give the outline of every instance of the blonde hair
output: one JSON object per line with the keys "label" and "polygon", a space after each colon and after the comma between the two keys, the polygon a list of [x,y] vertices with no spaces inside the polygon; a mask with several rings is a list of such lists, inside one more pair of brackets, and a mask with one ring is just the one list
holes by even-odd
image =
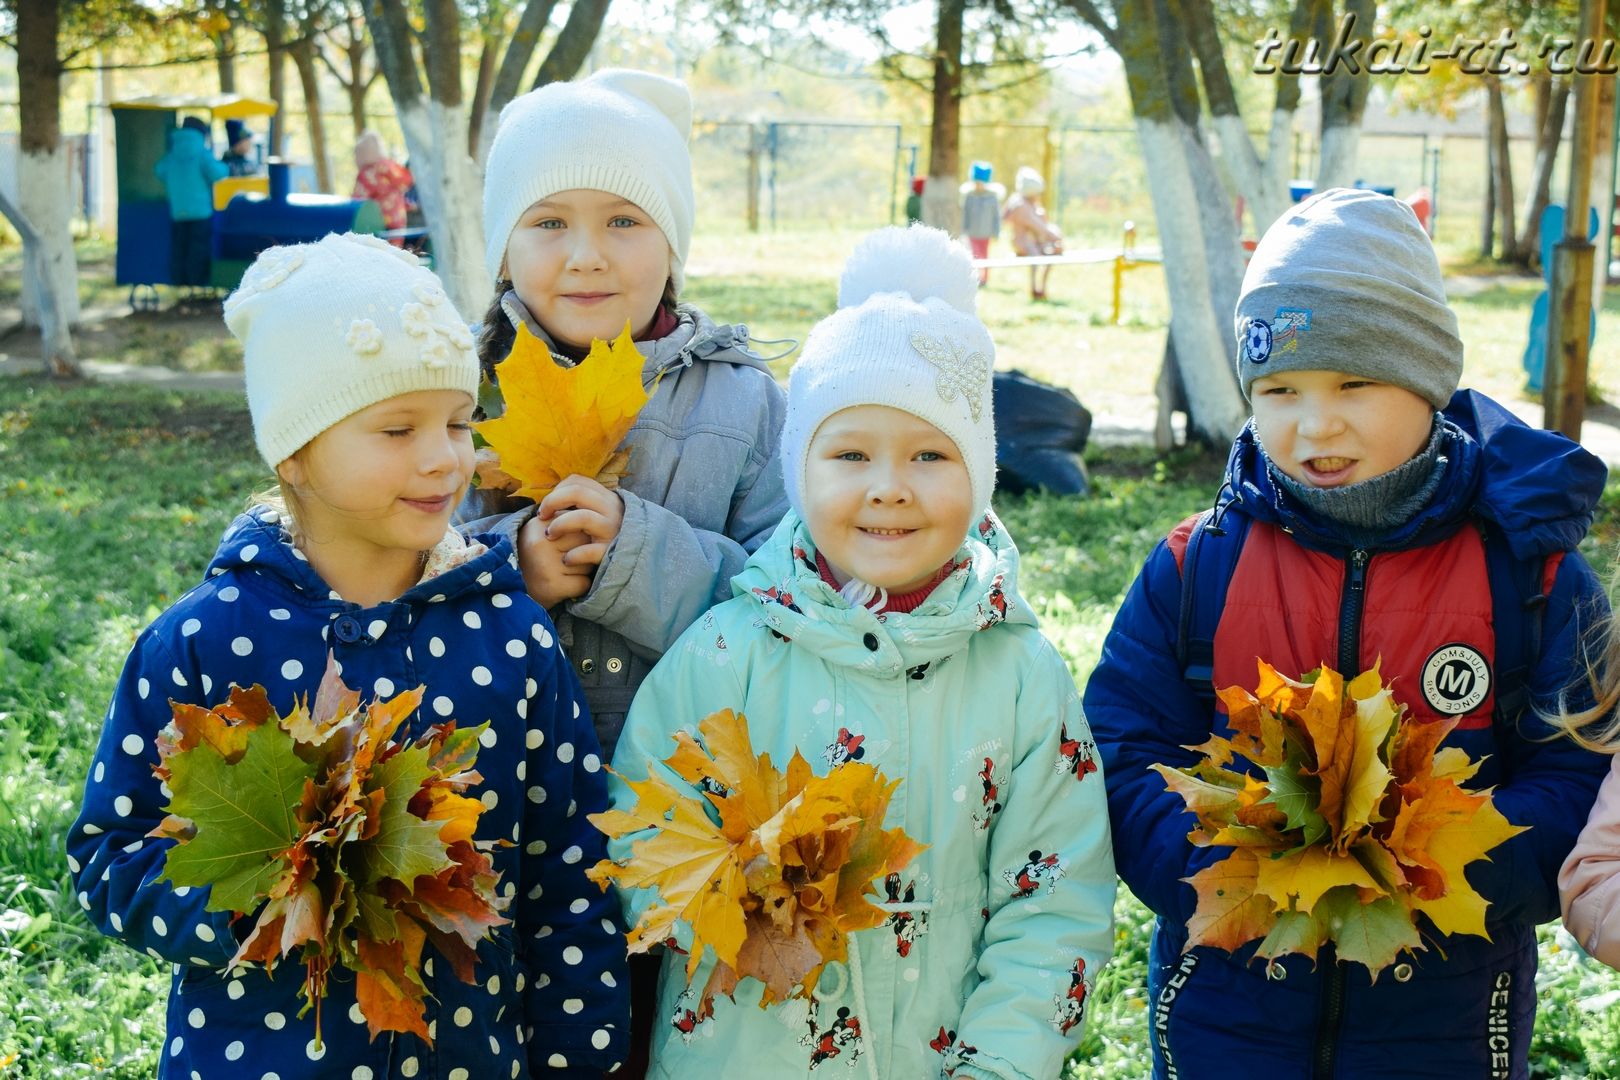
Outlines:
{"label": "blonde hair", "polygon": [[[1591,692],[1593,704],[1584,709],[1570,711],[1565,693],[1560,693],[1558,713],[1544,717],[1549,725],[1586,749],[1602,753],[1620,753],[1620,659],[1620,617],[1611,612],[1600,627],[1590,634],[1591,648],[1582,651],[1585,681]],[[1620,568],[1617,569],[1608,589],[1612,596],[1620,580]]]}

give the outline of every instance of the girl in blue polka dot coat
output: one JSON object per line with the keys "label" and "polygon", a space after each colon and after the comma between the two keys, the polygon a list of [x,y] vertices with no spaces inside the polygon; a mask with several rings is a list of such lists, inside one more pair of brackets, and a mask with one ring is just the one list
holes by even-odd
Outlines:
{"label": "girl in blue polka dot coat", "polygon": [[[118,683],[67,848],[78,901],[101,930],[174,965],[159,1077],[344,1078],[595,1077],[624,1059],[628,1009],[619,903],[584,877],[604,852],[602,838],[585,818],[606,804],[600,753],[580,692],[545,612],[528,597],[508,541],[462,539],[449,526],[450,513],[471,469],[470,415],[478,373],[470,339],[430,272],[387,244],[330,236],[318,244],[266,251],[227,304],[227,322],[245,344],[249,398],[259,450],[278,471],[287,512],[257,505],[229,527],[204,579],[140,635]],[[411,739],[442,720],[488,724],[478,765],[484,781],[467,792],[485,803],[476,839],[511,841],[492,853],[508,920],[478,947],[474,984],[463,983],[429,947],[424,956],[429,1042],[407,1033],[368,1037],[351,974],[333,969],[317,1047],[313,1009],[300,1018],[301,964],[285,962],[271,979],[259,967],[227,968],[253,920],[205,910],[207,892],[158,882],[170,841],[147,836],[163,817],[167,795],[153,775],[157,734],[172,716],[170,700],[213,707],[233,685],[261,684],[282,713],[317,687],[330,655],[346,683],[371,700],[426,685],[422,707],[397,736]],[[308,331],[332,324],[336,345]]]}

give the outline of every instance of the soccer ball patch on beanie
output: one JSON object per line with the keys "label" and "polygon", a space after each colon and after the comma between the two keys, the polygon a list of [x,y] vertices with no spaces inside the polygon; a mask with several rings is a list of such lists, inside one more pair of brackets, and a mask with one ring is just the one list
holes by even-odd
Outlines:
{"label": "soccer ball patch on beanie", "polygon": [[1273,337],[1271,326],[1263,319],[1251,318],[1246,327],[1244,337],[1244,353],[1250,363],[1261,364],[1268,359],[1272,351]]}

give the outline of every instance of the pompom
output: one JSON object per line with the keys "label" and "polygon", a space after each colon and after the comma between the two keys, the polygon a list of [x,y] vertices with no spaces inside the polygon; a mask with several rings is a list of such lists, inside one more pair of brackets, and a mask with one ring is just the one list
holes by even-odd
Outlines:
{"label": "pompom", "polygon": [[886,227],[869,235],[858,244],[845,267],[839,284],[838,308],[855,307],[877,294],[900,293],[920,302],[935,296],[965,314],[975,315],[978,284],[969,254],[942,230],[916,224],[908,228]]}

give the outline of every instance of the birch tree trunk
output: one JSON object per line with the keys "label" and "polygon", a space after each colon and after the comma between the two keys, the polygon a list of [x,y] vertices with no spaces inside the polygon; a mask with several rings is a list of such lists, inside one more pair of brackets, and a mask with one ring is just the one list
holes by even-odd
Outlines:
{"label": "birch tree trunk", "polygon": [[[1335,187],[1349,187],[1358,179],[1360,134],[1370,83],[1365,67],[1365,47],[1373,29],[1375,10],[1374,0],[1346,0],[1345,17],[1355,19],[1347,34],[1350,42],[1362,42],[1362,52],[1356,54],[1357,72],[1352,72],[1343,62],[1332,74],[1324,74],[1320,80],[1321,106],[1321,148],[1314,191],[1320,192]],[[1332,4],[1324,3],[1318,9],[1318,41],[1331,42],[1339,29],[1332,21]],[[1323,62],[1334,53],[1327,51]]]}
{"label": "birch tree trunk", "polygon": [[267,0],[263,14],[264,21],[261,32],[266,44],[266,59],[268,70],[268,87],[270,96],[277,106],[277,110],[270,120],[266,148],[268,157],[284,157],[286,149],[286,118],[288,110],[285,64],[286,0]]}
{"label": "birch tree trunk", "polygon": [[961,212],[958,188],[960,172],[959,146],[962,91],[962,59],[965,0],[938,0],[932,90],[932,107],[928,175],[922,202],[923,222],[955,235],[961,232]]}
{"label": "birch tree trunk", "polygon": [[1539,256],[1541,215],[1550,201],[1552,173],[1563,131],[1565,115],[1571,86],[1569,80],[1559,80],[1548,89],[1546,110],[1537,134],[1537,150],[1531,187],[1527,195],[1518,244],[1513,253],[1513,260],[1527,266]]}
{"label": "birch tree trunk", "polygon": [[305,103],[309,128],[309,136],[319,191],[334,192],[334,178],[324,130],[324,116],[320,101],[317,76],[313,24],[305,23],[300,41],[290,49],[300,81],[302,96]]}
{"label": "birch tree trunk", "polygon": [[37,303],[44,358],[47,368],[54,376],[79,378],[83,376],[83,370],[77,358],[71,336],[65,295],[59,291],[43,263],[45,252],[41,237],[26,217],[0,192],[0,217],[4,217],[20,235],[23,243],[25,284],[31,279],[39,293]]}
{"label": "birch tree trunk", "polygon": [[24,325],[47,330],[47,355],[53,355],[53,341],[66,342],[64,355],[71,359],[72,347],[67,330],[80,319],[76,262],[71,233],[71,186],[66,153],[60,139],[61,64],[58,58],[60,15],[58,0],[18,0],[16,19],[20,118],[17,219],[30,225],[36,239],[24,270],[21,302]]}
{"label": "birch tree trunk", "polygon": [[[1491,77],[1487,79],[1488,131],[1491,201],[1495,204],[1496,228],[1504,258],[1510,258],[1517,247],[1518,240],[1515,219],[1515,201],[1511,163],[1511,145],[1508,134],[1501,84],[1499,78]],[[1487,258],[1492,257],[1492,246],[1487,239],[1482,255]]]}

